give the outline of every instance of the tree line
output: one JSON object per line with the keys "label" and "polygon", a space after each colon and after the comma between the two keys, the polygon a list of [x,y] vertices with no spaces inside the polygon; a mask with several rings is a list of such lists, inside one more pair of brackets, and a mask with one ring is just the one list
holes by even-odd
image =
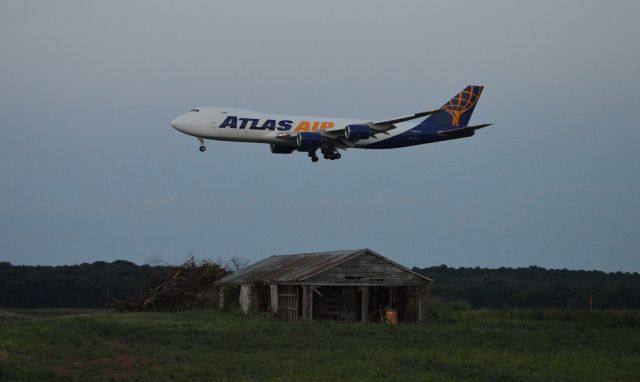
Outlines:
{"label": "tree line", "polygon": [[[532,308],[557,308],[588,309],[591,300],[594,309],[640,309],[640,274],[636,273],[545,269],[540,267],[487,269],[483,268],[454,268],[442,265],[413,270],[434,280],[430,290],[431,296],[444,301],[454,301],[466,304],[475,309]],[[103,261],[66,266],[33,266],[13,265],[7,262],[0,262],[0,308],[103,308],[111,298],[123,300],[133,297],[139,292],[161,281],[173,267],[163,266],[137,265],[131,262],[120,260],[108,263]]]}
{"label": "tree line", "polygon": [[443,265],[413,270],[432,279],[431,296],[447,301],[460,301],[475,309],[536,308],[558,308],[587,309],[591,306],[595,309],[640,309],[640,273],[611,272],[558,269],[547,269],[535,266],[523,268],[502,268],[495,269],[477,268],[455,268]]}
{"label": "tree line", "polygon": [[140,266],[128,261],[119,260],[110,263],[102,261],[66,266],[15,266],[5,262],[0,262],[0,307],[9,308],[104,308],[113,297],[122,300],[131,297],[154,280],[162,277],[167,271],[166,267],[144,265]]}

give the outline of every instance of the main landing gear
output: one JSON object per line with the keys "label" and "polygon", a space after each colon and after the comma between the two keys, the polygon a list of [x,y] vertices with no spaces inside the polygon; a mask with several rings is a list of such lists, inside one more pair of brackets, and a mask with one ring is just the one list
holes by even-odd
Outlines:
{"label": "main landing gear", "polygon": [[324,159],[333,160],[340,159],[341,157],[341,155],[337,150],[333,149],[326,149],[322,148],[321,151],[323,155]]}
{"label": "main landing gear", "polygon": [[[334,149],[329,149],[323,148],[322,147],[321,152],[323,155],[324,159],[333,160],[340,159],[341,155],[338,151]],[[312,162],[316,162],[319,160],[315,150],[313,150],[308,152],[308,156],[311,158]]]}
{"label": "main landing gear", "polygon": [[199,137],[197,138],[200,144],[199,149],[200,152],[202,152],[206,151],[206,145],[205,147],[203,138]]}

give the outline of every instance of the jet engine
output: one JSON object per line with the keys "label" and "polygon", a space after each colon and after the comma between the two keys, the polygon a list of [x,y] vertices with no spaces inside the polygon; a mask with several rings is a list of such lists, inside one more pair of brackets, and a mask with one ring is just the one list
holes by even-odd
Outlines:
{"label": "jet engine", "polygon": [[299,148],[303,149],[319,147],[322,142],[322,134],[315,132],[300,132],[297,136],[297,143]]}
{"label": "jet engine", "polygon": [[345,138],[349,140],[357,140],[368,139],[371,134],[371,130],[368,125],[356,124],[348,125],[345,130]]}
{"label": "jet engine", "polygon": [[270,145],[271,153],[278,154],[290,154],[295,150],[295,146],[281,145],[271,143]]}

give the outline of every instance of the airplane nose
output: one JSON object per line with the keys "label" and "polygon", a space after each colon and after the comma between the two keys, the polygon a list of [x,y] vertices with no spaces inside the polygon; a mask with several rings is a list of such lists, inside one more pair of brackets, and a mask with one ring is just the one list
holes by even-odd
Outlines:
{"label": "airplane nose", "polygon": [[186,127],[185,120],[183,116],[180,116],[171,121],[170,124],[173,128],[183,133]]}

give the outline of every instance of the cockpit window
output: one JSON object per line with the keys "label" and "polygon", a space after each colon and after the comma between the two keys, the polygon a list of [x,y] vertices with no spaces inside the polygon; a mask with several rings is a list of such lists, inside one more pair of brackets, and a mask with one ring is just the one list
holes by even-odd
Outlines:
{"label": "cockpit window", "polygon": [[201,111],[197,108],[193,108],[192,110],[191,108],[191,112],[197,112]]}

